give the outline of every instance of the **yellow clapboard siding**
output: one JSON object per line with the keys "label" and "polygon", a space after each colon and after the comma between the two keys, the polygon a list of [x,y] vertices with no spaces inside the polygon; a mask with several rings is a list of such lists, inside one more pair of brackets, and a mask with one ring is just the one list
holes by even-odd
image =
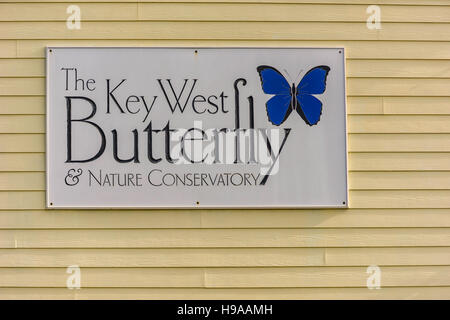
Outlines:
{"label": "yellow clapboard siding", "polygon": [[[184,3],[175,5],[166,3],[141,3],[139,6],[139,20],[208,20],[219,21],[223,20],[228,21],[322,21],[326,22],[333,21],[367,21],[367,16],[366,11],[367,5],[341,5],[325,4],[320,6],[320,11],[315,4],[266,4],[260,3],[253,3],[229,4],[221,3]],[[394,6],[390,5],[380,7],[383,13],[383,22],[448,22],[450,15],[450,7]]]}
{"label": "yellow clapboard siding", "polygon": [[0,96],[0,114],[45,114],[45,96]]}
{"label": "yellow clapboard siding", "polygon": [[41,153],[0,153],[0,172],[5,172],[12,171],[10,172],[21,171],[45,171],[45,154]]}
{"label": "yellow clapboard siding", "polygon": [[218,300],[222,299],[237,300],[266,300],[281,299],[285,300],[304,299],[308,300],[327,299],[353,299],[357,300],[364,299],[429,299],[444,300],[450,298],[450,287],[402,287],[384,288],[380,290],[370,290],[366,288],[276,288],[264,289],[258,288],[230,289],[170,288],[85,288],[81,290],[69,290],[65,288],[1,288],[0,299],[49,299],[53,300],[64,299],[133,299],[159,299],[172,300],[201,299],[208,300],[213,299]]}
{"label": "yellow clapboard siding", "polygon": [[[406,79],[402,78],[388,78],[384,79],[380,78],[375,79],[371,78],[349,78],[347,81],[347,94],[351,96],[450,96],[450,79],[418,79],[410,78]],[[0,78],[0,95],[45,95],[45,83],[44,78]]]}
{"label": "yellow clapboard siding", "polygon": [[45,209],[45,192],[41,192],[37,191],[33,192],[29,191],[30,192],[0,192],[0,208],[5,206],[9,209],[32,209],[33,207],[37,207],[41,209]]}
{"label": "yellow clapboard siding", "polygon": [[383,105],[383,112],[386,114],[448,114],[450,111],[450,100],[446,97],[382,97]]}
{"label": "yellow clapboard siding", "polygon": [[[367,0],[247,0],[244,2],[254,3],[252,2],[263,3],[303,3],[326,4],[330,3],[337,4],[367,4]],[[387,4],[392,5],[396,4],[403,5],[428,5],[426,6],[435,5],[449,5],[447,0],[372,0],[370,4]],[[203,3],[205,2],[210,3],[221,2],[232,3],[242,3],[242,0],[172,0],[140,0],[139,3],[151,3],[155,2],[170,3],[176,2],[187,3]],[[134,0],[98,0],[95,2],[106,2],[110,3],[121,2],[137,2]],[[41,0],[16,0],[17,3],[28,3],[41,2]],[[56,2],[61,2],[61,0],[46,0],[45,2],[55,3]],[[80,0],[79,3],[89,2],[92,0]],[[70,2],[73,0],[65,0]]]}
{"label": "yellow clapboard siding", "polygon": [[390,78],[379,79],[367,78],[351,78],[347,80],[347,95],[374,96],[443,96],[450,96],[450,79],[424,79],[402,78],[398,78],[394,79]]}
{"label": "yellow clapboard siding", "polygon": [[[155,46],[164,47],[182,46],[187,47],[303,47],[346,47],[346,58],[360,59],[450,59],[450,42],[446,41],[383,41],[379,40],[373,41],[364,40],[356,41],[314,40],[306,40],[302,41],[269,39],[265,40],[190,40],[175,39],[169,40],[131,40],[127,39],[117,40],[110,40],[98,39],[94,40],[80,39],[70,39],[62,40],[55,39],[51,40],[17,40],[17,57],[26,58],[41,58],[45,57],[45,46],[116,46],[151,47]],[[10,40],[0,40],[0,44],[4,42]]]}
{"label": "yellow clapboard siding", "polygon": [[45,59],[0,59],[0,77],[41,77],[45,76]]}
{"label": "yellow clapboard siding", "polygon": [[387,265],[447,265],[450,260],[450,248],[429,247],[427,248],[326,248],[325,261],[326,265],[341,266],[354,266],[365,265],[363,266],[376,265],[380,266]]}
{"label": "yellow clapboard siding", "polygon": [[[127,249],[0,249],[0,267],[66,267],[73,264],[77,264],[81,267],[186,267],[247,266],[309,266],[324,265],[325,248],[274,248],[232,249],[228,248],[202,249],[137,249],[129,248]],[[441,254],[436,253],[433,259],[445,259],[442,253],[447,252],[445,248],[440,248]]]}
{"label": "yellow clapboard siding", "polygon": [[[395,78],[399,77],[408,78],[450,78],[450,61],[446,60],[385,60],[363,59],[346,59],[346,73],[347,77],[384,78]],[[21,58],[19,59],[0,59],[0,77],[45,77],[45,59],[36,58],[28,59]]]}
{"label": "yellow clapboard siding", "polygon": [[[348,121],[348,132],[351,133],[450,133],[450,116],[438,115],[440,116],[426,115],[351,115],[347,117]],[[39,121],[34,121],[39,123]]]}
{"label": "yellow clapboard siding", "polygon": [[[109,228],[122,228],[126,229],[133,228],[198,228],[202,227],[202,210],[131,210],[90,210],[76,211],[72,210],[10,211],[0,211],[0,229],[39,228],[92,228],[96,229]],[[422,223],[436,223],[436,218],[442,216],[446,217],[440,210],[435,217],[432,212],[430,218]]]}
{"label": "yellow clapboard siding", "polygon": [[[381,189],[401,189],[405,190],[410,189],[450,189],[450,172],[350,172],[349,177],[349,187],[351,190],[366,189],[372,190]],[[447,162],[450,162],[449,158]]]}
{"label": "yellow clapboard siding", "polygon": [[[175,21],[190,21],[194,20],[205,21],[333,21],[343,21],[347,22],[354,21],[365,22],[368,16],[366,12],[367,5],[344,5],[322,4],[319,12],[315,4],[275,3],[267,3],[261,2],[253,3],[173,3],[85,3],[79,4],[83,21],[118,21],[122,20]],[[9,3],[0,5],[0,21],[65,21],[69,15],[66,13],[67,3]],[[384,22],[450,22],[450,7],[439,6],[408,6],[390,5],[381,7]]]}
{"label": "yellow clapboard siding", "polygon": [[450,151],[450,135],[446,134],[348,134],[348,150],[351,152],[446,152]]}
{"label": "yellow clapboard siding", "polygon": [[[367,267],[305,267],[297,268],[287,267],[285,268],[217,268],[205,269],[205,283],[207,287],[214,288],[234,288],[238,287],[242,288],[293,287],[363,287],[367,288]],[[450,285],[450,266],[431,266],[411,267],[381,267],[383,289],[387,287],[398,286],[439,286]],[[34,277],[29,274],[33,271],[23,272],[18,271],[17,274],[26,274],[32,282]],[[65,282],[58,279],[58,287]],[[39,284],[43,283],[39,280],[33,280]],[[19,280],[21,284],[26,285],[26,282]],[[60,269],[50,269],[51,271]]]}
{"label": "yellow clapboard siding", "polygon": [[354,171],[430,171],[437,170],[446,171],[450,170],[450,153],[349,153],[348,158],[349,170]]}
{"label": "yellow clapboard siding", "polygon": [[41,115],[0,115],[0,133],[45,133],[45,116]]}
{"label": "yellow clapboard siding", "polygon": [[368,29],[365,22],[352,23],[346,22],[274,22],[268,23],[260,22],[167,22],[128,21],[130,22],[83,22],[83,28],[76,30],[67,29],[65,22],[0,22],[0,39],[136,39],[238,39],[246,40],[250,39],[265,40],[326,40],[331,38],[335,40],[408,40],[445,41],[450,39],[450,24],[442,23],[383,23],[383,28],[374,32]]}
{"label": "yellow clapboard siding", "polygon": [[372,191],[352,191],[348,194],[350,198],[349,203],[351,208],[450,208],[450,190],[378,190]]}
{"label": "yellow clapboard siding", "polygon": [[[450,208],[450,190],[358,190],[354,190],[349,193],[349,203],[351,208],[446,208]],[[41,191],[0,191],[0,210],[45,209],[45,192]]]}
{"label": "yellow clapboard siding", "polygon": [[[434,172],[409,172],[349,172],[349,190],[381,190],[385,189],[390,190],[394,189],[403,190],[412,190],[441,189],[450,190],[450,172],[444,172],[440,171]],[[37,190],[45,191],[46,182],[44,172],[0,172],[0,191],[17,190]],[[450,162],[447,158],[447,163]]]}
{"label": "yellow clapboard siding", "polygon": [[[450,115],[446,116],[442,115],[437,116],[427,115],[348,115],[348,132],[351,133],[450,133]],[[45,133],[45,116],[41,115],[0,115],[0,133]]]}
{"label": "yellow clapboard siding", "polygon": [[5,191],[10,190],[45,190],[46,181],[45,180],[45,172],[0,172],[0,189]]}
{"label": "yellow clapboard siding", "polygon": [[183,210],[90,210],[76,211],[72,210],[32,211],[0,211],[0,229],[104,229],[177,228],[319,228],[393,228],[428,227],[432,228],[441,227],[450,227],[450,209],[353,209],[342,210],[307,209],[249,210],[203,210],[199,209]]}
{"label": "yellow clapboard siding", "polygon": [[[441,114],[443,115],[450,114],[450,103],[448,97],[398,97],[352,96],[347,98],[347,114],[412,114]],[[0,114],[45,114],[45,96],[0,96]]]}
{"label": "yellow clapboard siding", "polygon": [[0,267],[67,267],[74,264],[84,267],[223,267],[304,266],[363,266],[376,265],[380,266],[411,265],[450,265],[450,247],[410,247],[397,248],[392,248],[246,248],[170,249],[137,249],[133,248],[123,249],[0,249]]}
{"label": "yellow clapboard siding", "polygon": [[420,228],[356,229],[321,229],[314,229],[167,229],[104,230],[3,230],[0,234],[0,248],[218,248],[295,247],[403,247],[450,246],[450,228]]}
{"label": "yellow clapboard siding", "polygon": [[45,134],[0,134],[0,152],[45,152]]}
{"label": "yellow clapboard siding", "polygon": [[219,228],[230,227],[261,227],[268,228],[277,226],[282,227],[327,228],[346,227],[427,227],[446,226],[447,215],[450,211],[449,209],[357,209],[353,208],[346,210],[274,210],[266,210],[262,212],[249,210],[244,211],[206,212],[202,214],[202,226]]}
{"label": "yellow clapboard siding", "polygon": [[[348,134],[349,143],[348,148],[349,152],[450,152],[450,134]],[[0,152],[45,152],[45,134],[0,134]]]}
{"label": "yellow clapboard siding", "polygon": [[43,78],[0,78],[0,96],[3,95],[45,95],[45,82]]}
{"label": "yellow clapboard siding", "polygon": [[12,58],[17,56],[17,42],[14,40],[0,40],[0,58]]}
{"label": "yellow clapboard siding", "polygon": [[[54,20],[59,21],[66,21],[71,14],[67,13],[66,11],[70,3],[0,3],[0,21],[50,21]],[[102,4],[96,3],[77,4],[80,8],[82,21],[97,20],[109,20],[113,21],[120,20],[137,20],[138,16],[137,11],[138,3],[106,3]],[[434,10],[432,7],[430,13]]]}
{"label": "yellow clapboard siding", "polygon": [[[202,268],[82,268],[82,288],[93,287],[188,287],[204,287],[204,272]],[[66,287],[66,283],[68,275],[65,268],[0,268],[0,287]],[[440,266],[433,269],[418,271],[419,276],[421,275],[425,276],[431,273],[440,273]]]}
{"label": "yellow clapboard siding", "polygon": [[446,60],[346,60],[346,67],[347,77],[365,77],[374,78],[378,77],[391,78],[397,77],[410,78],[446,78],[450,76],[450,61]]}
{"label": "yellow clapboard siding", "polygon": [[[153,287],[168,288],[172,287],[185,288],[191,287],[222,288],[283,288],[344,287],[366,287],[367,278],[366,267],[284,267],[282,268],[85,268],[81,269],[82,281],[82,288],[149,288]],[[450,286],[450,266],[404,266],[402,267],[382,267],[382,287],[408,287],[421,286],[425,287],[438,286]],[[54,288],[65,287],[68,275],[65,268],[0,268],[0,287],[50,287]]]}

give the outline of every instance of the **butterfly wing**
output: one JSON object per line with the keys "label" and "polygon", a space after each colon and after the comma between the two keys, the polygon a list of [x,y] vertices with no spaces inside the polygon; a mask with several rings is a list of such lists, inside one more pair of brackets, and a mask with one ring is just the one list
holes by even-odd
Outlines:
{"label": "butterfly wing", "polygon": [[284,77],[279,71],[272,67],[263,65],[264,66],[257,66],[257,70],[259,74],[262,86],[263,91],[267,94],[271,94],[280,95],[280,94],[289,95],[291,94],[291,89],[289,84]]}
{"label": "butterfly wing", "polygon": [[318,99],[312,95],[306,94],[297,95],[297,102],[296,111],[307,124],[311,126],[316,124],[319,122],[322,111],[322,102]]}
{"label": "butterfly wing", "polygon": [[278,126],[282,124],[286,120],[290,114],[292,110],[291,105],[291,95],[276,95],[269,99],[266,104],[267,114],[269,119],[271,123]]}
{"label": "butterfly wing", "polygon": [[296,110],[297,112],[307,124],[311,126],[317,124],[320,119],[322,111],[322,102],[312,95],[315,94],[323,94],[326,88],[326,82],[327,76],[330,70],[329,66],[317,66],[307,72],[300,82],[297,88],[297,103]]}
{"label": "butterfly wing", "polygon": [[292,98],[291,95],[291,89],[289,84],[281,73],[273,67],[263,65],[258,67],[257,68],[264,93],[276,95],[267,101],[266,105],[268,118],[271,123],[278,126],[286,120],[292,110],[290,107]]}

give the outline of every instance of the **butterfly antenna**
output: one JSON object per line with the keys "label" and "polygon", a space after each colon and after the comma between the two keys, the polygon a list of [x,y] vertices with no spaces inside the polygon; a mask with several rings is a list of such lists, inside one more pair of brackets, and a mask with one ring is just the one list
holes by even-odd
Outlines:
{"label": "butterfly antenna", "polygon": [[301,69],[298,74],[296,78],[295,77],[295,82],[298,82],[296,81],[300,78],[299,77],[301,74],[303,70],[304,69]]}
{"label": "butterfly antenna", "polygon": [[288,76],[291,82],[293,82],[292,79],[292,78],[286,69],[283,69],[284,71]]}

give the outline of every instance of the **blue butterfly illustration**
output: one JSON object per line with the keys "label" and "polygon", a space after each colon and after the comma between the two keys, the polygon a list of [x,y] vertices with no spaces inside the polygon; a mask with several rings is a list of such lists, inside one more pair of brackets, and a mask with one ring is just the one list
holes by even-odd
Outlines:
{"label": "blue butterfly illustration", "polygon": [[268,118],[271,123],[278,126],[282,124],[289,116],[291,112],[295,109],[302,119],[310,126],[317,124],[322,113],[322,102],[312,95],[324,93],[326,86],[326,79],[330,69],[328,66],[317,66],[308,71],[296,87],[294,82],[291,87],[283,75],[276,69],[270,66],[263,65],[257,67],[264,93],[275,95],[267,101],[266,105]]}

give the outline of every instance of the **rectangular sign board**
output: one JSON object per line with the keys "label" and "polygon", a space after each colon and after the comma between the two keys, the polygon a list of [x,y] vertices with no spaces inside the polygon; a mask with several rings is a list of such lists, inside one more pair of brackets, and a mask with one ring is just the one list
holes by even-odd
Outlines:
{"label": "rectangular sign board", "polygon": [[348,206],[347,177],[345,67],[344,48],[88,48],[48,47],[47,53],[47,207],[52,208],[245,208],[285,208],[344,207]]}

